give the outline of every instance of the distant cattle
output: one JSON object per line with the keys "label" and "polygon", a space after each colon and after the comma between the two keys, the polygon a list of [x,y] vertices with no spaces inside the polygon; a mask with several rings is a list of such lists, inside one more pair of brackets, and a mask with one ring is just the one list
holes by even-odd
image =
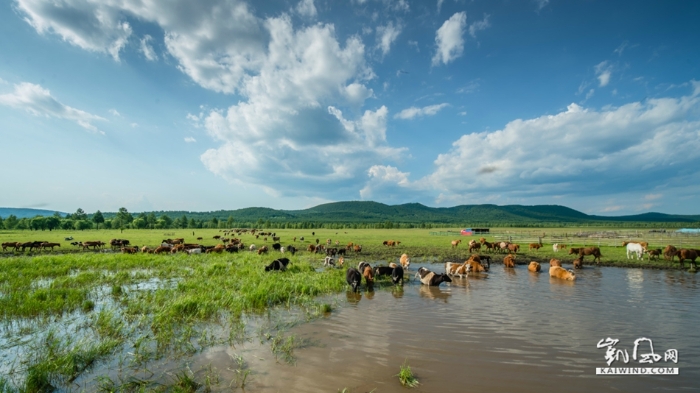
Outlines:
{"label": "distant cattle", "polygon": [[664,259],[673,261],[673,258],[678,250],[672,245],[667,245],[663,252],[664,258]]}
{"label": "distant cattle", "polygon": [[658,260],[660,255],[662,254],[662,250],[660,249],[653,249],[651,250],[647,250],[646,253],[648,254],[648,258],[649,260],[653,259],[657,259]]}
{"label": "distant cattle", "polygon": [[468,250],[469,253],[480,250],[482,245],[481,243],[475,242],[474,244],[470,243]]}
{"label": "distant cattle", "polygon": [[590,247],[586,248],[581,248],[578,253],[580,258],[583,260],[583,257],[588,255],[592,255],[594,257],[594,261],[596,261],[596,259],[598,263],[600,263],[601,253],[599,248],[597,247]]}
{"label": "distant cattle", "polygon": [[539,250],[542,246],[541,244],[537,243],[532,243],[530,244],[529,245],[529,250]]}
{"label": "distant cattle", "polygon": [[560,244],[556,243],[554,244],[553,245],[553,251],[556,252],[562,251],[566,249],[567,245],[565,244]]}
{"label": "distant cattle", "polygon": [[461,242],[461,240],[455,240],[451,241],[451,244],[452,248],[458,247],[458,246]]}
{"label": "distant cattle", "polygon": [[687,259],[691,261],[693,268],[695,268],[696,264],[695,260],[697,259],[698,255],[698,251],[691,249],[681,249],[676,252],[676,256],[678,256],[681,268],[684,268],[684,261]]}
{"label": "distant cattle", "polygon": [[362,250],[362,246],[360,245],[355,245],[353,249],[355,253],[360,253]]}

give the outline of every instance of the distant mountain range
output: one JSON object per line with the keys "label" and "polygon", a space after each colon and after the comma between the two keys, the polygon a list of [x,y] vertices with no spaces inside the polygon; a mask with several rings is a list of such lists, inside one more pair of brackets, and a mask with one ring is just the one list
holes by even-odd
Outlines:
{"label": "distant mountain range", "polygon": [[[226,220],[230,215],[237,222],[255,222],[259,220],[275,222],[289,221],[293,222],[342,223],[372,223],[389,221],[400,223],[454,223],[460,226],[481,224],[496,225],[500,223],[523,224],[540,222],[563,223],[602,223],[619,222],[700,223],[700,215],[675,215],[651,212],[642,214],[612,217],[589,215],[567,207],[558,205],[539,205],[533,206],[511,205],[500,206],[488,204],[478,205],[464,205],[446,208],[435,208],[416,203],[397,205],[389,205],[368,201],[350,201],[324,204],[302,210],[279,210],[255,207],[233,210],[225,210],[206,212],[172,211],[155,211],[156,216],[167,215],[175,219],[186,215],[188,219],[209,220],[215,217],[220,220]],[[31,209],[0,208],[0,217],[7,218],[11,213],[20,218],[40,215],[53,215],[54,211]],[[106,219],[112,216],[116,213],[104,213]]]}
{"label": "distant mountain range", "polygon": [[[38,215],[47,216],[52,216],[56,211],[52,210],[48,210],[27,208],[4,208],[0,207],[0,217],[4,219],[11,215],[15,215],[18,219],[25,218],[30,218],[34,217]],[[63,217],[67,213],[59,212]]]}

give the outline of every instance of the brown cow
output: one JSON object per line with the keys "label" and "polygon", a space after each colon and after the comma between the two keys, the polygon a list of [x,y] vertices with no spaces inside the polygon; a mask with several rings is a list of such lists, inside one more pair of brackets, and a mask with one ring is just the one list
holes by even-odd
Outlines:
{"label": "brown cow", "polygon": [[482,244],[486,249],[487,250],[494,251],[495,245],[496,244],[492,243],[486,241]]}
{"label": "brown cow", "polygon": [[82,244],[83,250],[90,249],[88,248],[93,247],[93,249],[96,249],[104,245],[104,243],[100,241],[83,241]]}
{"label": "brown cow", "polygon": [[486,239],[482,237],[480,237],[479,242],[483,245],[486,241]]}
{"label": "brown cow", "polygon": [[507,250],[510,252],[516,253],[519,251],[520,245],[516,244],[507,244]]}
{"label": "brown cow", "polygon": [[507,254],[503,261],[505,267],[508,268],[514,268],[515,266],[515,256],[511,255],[513,254]]}
{"label": "brown cow", "polygon": [[549,263],[550,263],[550,268],[556,266],[561,267],[561,261],[557,259],[551,259]]}
{"label": "brown cow", "polygon": [[4,242],[6,243],[2,243],[2,250],[5,251],[6,251],[8,247],[17,248],[17,242]]}
{"label": "brown cow", "polygon": [[400,258],[400,264],[401,264],[403,269],[408,270],[408,268],[410,265],[410,259],[408,255],[404,253]]}
{"label": "brown cow", "polygon": [[138,253],[139,250],[138,247],[122,247],[121,250],[122,253],[129,254],[134,254]]}
{"label": "brown cow", "polygon": [[579,256],[581,260],[582,261],[583,261],[583,257],[589,255],[591,255],[595,258],[592,260],[596,261],[597,259],[597,263],[600,263],[600,259],[602,255],[601,256],[600,249],[597,247],[589,247],[587,248],[581,248],[579,251]]}
{"label": "brown cow", "polygon": [[155,254],[165,253],[169,253],[171,249],[171,247],[165,246],[159,246],[152,252]]}
{"label": "brown cow", "polygon": [[459,240],[455,240],[451,241],[452,248],[458,247],[459,243],[461,243],[461,239]]}
{"label": "brown cow", "polygon": [[580,254],[579,253],[582,248],[570,248],[569,251],[568,255],[576,254]]}
{"label": "brown cow", "polygon": [[480,250],[481,248],[481,243],[472,243],[474,244],[470,244],[468,251],[471,253],[471,252]]}
{"label": "brown cow", "polygon": [[353,252],[360,253],[362,250],[362,246],[360,245],[355,245],[353,249],[355,251]]}
{"label": "brown cow", "polygon": [[268,247],[266,245],[262,245],[257,251],[258,255],[266,254],[268,251]]}
{"label": "brown cow", "polygon": [[529,250],[534,250],[532,249],[539,250],[542,246],[542,245],[538,243],[532,243],[530,244],[529,245]]}
{"label": "brown cow", "polygon": [[573,265],[574,269],[582,269],[583,267],[583,256],[579,256],[579,258],[573,260]]}
{"label": "brown cow", "polygon": [[529,265],[528,266],[528,270],[532,272],[539,272],[541,271],[541,267],[539,263],[535,261],[531,261]]}
{"label": "brown cow", "polygon": [[576,279],[575,273],[571,270],[567,270],[559,266],[552,266],[549,271],[550,277],[552,277],[566,280],[573,281]]}
{"label": "brown cow", "polygon": [[366,283],[368,286],[373,284],[374,276],[373,270],[371,266],[365,266],[363,272],[363,276],[365,277]]}
{"label": "brown cow", "polygon": [[648,254],[648,260],[654,259],[658,260],[660,255],[662,254],[662,250],[660,249],[654,249],[650,250],[647,250],[644,252]]}
{"label": "brown cow", "polygon": [[669,260],[673,261],[673,258],[676,254],[678,250],[672,245],[667,245],[663,252],[665,260]]}
{"label": "brown cow", "polygon": [[687,259],[691,260],[691,262],[694,269],[696,265],[695,259],[696,260],[698,256],[698,252],[696,250],[690,249],[681,249],[677,251],[675,255],[678,256],[681,268],[684,268],[684,261]]}
{"label": "brown cow", "polygon": [[54,248],[55,247],[61,247],[60,243],[51,243],[45,242],[47,243],[41,243],[41,247],[42,249],[51,248],[52,252]]}

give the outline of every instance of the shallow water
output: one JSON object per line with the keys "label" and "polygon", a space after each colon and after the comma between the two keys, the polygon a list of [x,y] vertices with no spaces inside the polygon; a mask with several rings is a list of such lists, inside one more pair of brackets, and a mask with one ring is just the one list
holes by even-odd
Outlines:
{"label": "shallow water", "polygon": [[[288,333],[307,343],[295,350],[296,366],[275,360],[268,347],[253,343],[235,347],[221,346],[208,349],[193,361],[193,369],[209,364],[218,369],[223,380],[234,380],[235,374],[232,357],[241,354],[252,373],[247,379],[247,390],[267,392],[288,391],[337,391],[347,387],[350,391],[405,392],[396,375],[405,359],[421,384],[413,391],[438,392],[502,392],[506,391],[535,392],[549,390],[581,392],[600,391],[676,391],[697,389],[700,363],[700,317],[697,312],[699,279],[687,272],[590,267],[578,272],[576,283],[550,278],[547,273],[529,273],[524,266],[505,270],[502,265],[493,265],[489,274],[454,281],[437,288],[422,287],[415,278],[401,290],[380,290],[355,294],[349,292],[336,298],[339,305],[328,317],[294,327]],[[626,349],[629,354],[629,364],[617,360],[611,367],[679,367],[679,375],[657,376],[596,376],[596,367],[606,367],[605,349],[598,349],[595,344],[608,337],[619,339],[616,349]],[[635,340],[642,337],[652,338],[655,352],[662,355],[668,349],[678,349],[678,364],[661,361],[653,365],[643,365],[632,359]],[[648,346],[644,346],[639,353],[648,353]]]}

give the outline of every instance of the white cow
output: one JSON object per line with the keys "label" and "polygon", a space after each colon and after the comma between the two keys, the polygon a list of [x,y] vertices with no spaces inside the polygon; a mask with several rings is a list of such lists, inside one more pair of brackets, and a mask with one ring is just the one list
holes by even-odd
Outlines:
{"label": "white cow", "polygon": [[628,243],[626,247],[627,247],[627,258],[630,259],[632,255],[636,254],[637,258],[638,259],[642,259],[642,254],[643,256],[644,249],[641,244],[635,243]]}

